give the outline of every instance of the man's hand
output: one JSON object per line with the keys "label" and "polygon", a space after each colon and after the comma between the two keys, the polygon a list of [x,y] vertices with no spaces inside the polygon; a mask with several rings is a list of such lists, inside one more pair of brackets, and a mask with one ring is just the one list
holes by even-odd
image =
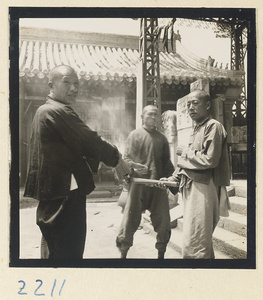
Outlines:
{"label": "man's hand", "polygon": [[181,154],[184,153],[182,152],[188,148],[185,146],[181,146],[179,145],[176,150],[176,154],[179,156],[181,156]]}
{"label": "man's hand", "polygon": [[155,186],[161,189],[165,189],[168,187],[163,183],[161,182],[164,181],[168,181],[168,178],[164,177],[163,177],[158,180],[161,181],[157,184],[155,184]]}
{"label": "man's hand", "polygon": [[[164,177],[159,179],[160,183],[155,186],[158,187],[162,189],[164,189],[168,188],[174,196],[175,195],[177,194],[179,190],[179,186],[178,187],[174,187],[168,186],[167,188],[166,184],[162,183],[162,181],[171,181],[173,182],[174,180],[172,176],[168,177],[169,178]],[[179,185],[179,183],[177,184]]]}

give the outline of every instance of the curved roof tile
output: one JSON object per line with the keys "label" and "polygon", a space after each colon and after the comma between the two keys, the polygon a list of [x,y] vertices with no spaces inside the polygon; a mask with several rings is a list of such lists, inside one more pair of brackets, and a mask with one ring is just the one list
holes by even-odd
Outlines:
{"label": "curved roof tile", "polygon": [[[139,51],[126,48],[119,48],[100,46],[94,46],[83,44],[75,44],[46,41],[21,40],[19,44],[19,63],[20,77],[27,76],[31,77],[35,74],[41,78],[45,77],[54,66],[64,64],[69,65],[74,68],[78,75],[85,80],[107,80],[115,80],[120,82],[124,79],[130,82],[136,79],[137,72],[137,68],[139,61]],[[236,71],[207,67],[207,60],[201,58],[188,51],[180,42],[176,42],[177,53],[160,52],[159,58],[160,60],[160,68],[161,82],[180,84],[179,82],[184,84],[199,78],[208,78],[212,83],[221,82],[223,79],[223,84],[240,84],[243,71]]]}

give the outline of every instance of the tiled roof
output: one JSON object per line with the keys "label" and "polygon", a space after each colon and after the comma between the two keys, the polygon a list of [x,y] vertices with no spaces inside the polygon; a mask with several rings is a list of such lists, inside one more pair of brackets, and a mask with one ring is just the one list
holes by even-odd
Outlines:
{"label": "tiled roof", "polygon": [[[76,43],[75,44],[58,42],[20,39],[19,63],[20,77],[26,76],[30,77],[37,76],[40,78],[47,76],[50,70],[57,65],[64,64],[69,65],[74,68],[80,78],[87,80],[115,80],[119,81],[126,80],[130,82],[136,80],[139,57],[139,52],[133,49],[108,47]],[[178,84],[181,83],[185,84],[194,80],[201,78],[207,78],[211,82],[222,82],[225,84],[240,84],[242,72],[222,69],[206,66],[207,60],[198,57],[190,52],[179,42],[176,42],[176,53],[160,52],[160,67],[161,83],[165,82]]]}

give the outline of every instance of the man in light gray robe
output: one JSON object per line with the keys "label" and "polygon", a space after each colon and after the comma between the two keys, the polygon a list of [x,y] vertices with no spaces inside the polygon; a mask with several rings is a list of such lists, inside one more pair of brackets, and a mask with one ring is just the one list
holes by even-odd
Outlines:
{"label": "man in light gray robe", "polygon": [[222,124],[212,118],[210,114],[210,99],[208,93],[198,90],[189,94],[187,105],[189,115],[194,120],[195,125],[190,136],[188,147],[178,146],[176,153],[179,157],[177,165],[177,169],[169,180],[178,182],[179,189],[182,194],[182,198],[184,207],[183,218],[183,241],[182,250],[183,258],[200,259],[214,259],[214,252],[212,242],[212,235],[221,215],[228,215],[229,203],[226,191],[226,186],[230,185],[230,176],[226,138],[227,134]]}

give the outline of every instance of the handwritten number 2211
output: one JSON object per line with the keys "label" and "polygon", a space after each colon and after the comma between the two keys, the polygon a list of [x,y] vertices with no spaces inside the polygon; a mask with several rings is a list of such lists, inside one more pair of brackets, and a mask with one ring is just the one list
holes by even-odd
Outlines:
{"label": "handwritten number 2211", "polygon": [[[39,293],[39,289],[40,289],[43,283],[42,280],[39,279],[35,281],[40,284],[38,286],[35,290],[34,295],[39,296],[45,296],[45,294],[41,293]],[[27,295],[27,293],[22,291],[25,289],[26,283],[22,280],[21,280],[17,282],[22,283],[22,286],[19,291],[18,294],[23,295]],[[54,282],[51,292],[51,296],[53,297],[54,292],[56,285],[57,282],[55,278]],[[59,296],[60,296],[63,288],[66,281],[67,280],[64,280],[60,288],[59,292]]]}

